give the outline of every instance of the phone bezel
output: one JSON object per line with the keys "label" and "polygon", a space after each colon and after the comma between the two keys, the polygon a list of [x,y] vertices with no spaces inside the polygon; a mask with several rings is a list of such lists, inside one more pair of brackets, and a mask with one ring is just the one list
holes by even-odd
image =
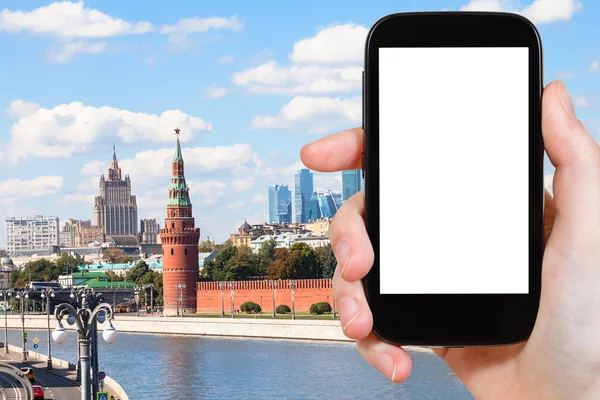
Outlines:
{"label": "phone bezel", "polygon": [[[363,77],[363,126],[365,130],[363,169],[365,184],[365,219],[367,230],[375,251],[375,261],[372,269],[364,280],[367,299],[373,314],[373,332],[386,342],[403,345],[454,347],[511,344],[527,339],[532,331],[538,311],[541,288],[541,272],[543,249],[543,215],[544,197],[543,174],[543,142],[541,130],[542,58],[541,39],[535,26],[528,20],[516,14],[477,12],[428,12],[394,14],[380,19],[368,33],[365,54],[365,69]],[[378,49],[382,47],[529,47],[529,53],[529,294],[466,294],[380,295],[379,246],[379,136]],[[490,212],[490,224],[494,215]]]}

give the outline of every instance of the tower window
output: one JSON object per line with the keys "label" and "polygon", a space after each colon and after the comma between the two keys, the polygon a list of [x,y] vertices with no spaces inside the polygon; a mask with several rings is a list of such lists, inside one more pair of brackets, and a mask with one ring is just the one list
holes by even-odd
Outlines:
{"label": "tower window", "polygon": [[184,251],[185,255],[189,254],[188,253],[188,249],[186,247]]}
{"label": "tower window", "polygon": [[186,226],[186,224],[184,221],[183,223],[183,227],[185,230]]}
{"label": "tower window", "polygon": [[176,228],[175,227],[175,225],[173,221],[172,223],[172,229]]}
{"label": "tower window", "polygon": [[174,255],[174,250],[175,249],[171,248],[171,255]]}

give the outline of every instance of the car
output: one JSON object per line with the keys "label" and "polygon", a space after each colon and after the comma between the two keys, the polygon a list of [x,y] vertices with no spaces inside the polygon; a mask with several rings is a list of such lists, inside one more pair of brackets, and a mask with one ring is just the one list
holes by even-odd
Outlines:
{"label": "car", "polygon": [[24,372],[31,383],[35,382],[35,374],[33,368],[29,367],[24,367],[20,369],[22,370],[20,371]]}
{"label": "car", "polygon": [[44,390],[42,386],[38,385],[33,385],[32,387],[33,389],[34,399],[44,399]]}

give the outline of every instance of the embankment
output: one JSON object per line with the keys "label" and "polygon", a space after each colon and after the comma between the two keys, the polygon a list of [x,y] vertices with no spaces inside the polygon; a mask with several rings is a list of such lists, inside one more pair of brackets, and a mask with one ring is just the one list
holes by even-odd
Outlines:
{"label": "embankment", "polygon": [[[317,320],[249,319],[245,318],[235,319],[231,318],[161,317],[131,316],[123,314],[117,314],[113,322],[114,327],[118,332],[128,333],[167,334],[259,338],[276,339],[316,340],[329,341],[351,342],[342,332],[339,321]],[[47,320],[45,315],[26,315],[25,320],[26,329],[47,329]],[[21,320],[18,315],[8,316],[8,327],[12,329],[21,328]],[[75,330],[74,326],[63,324],[65,328]],[[57,325],[54,319],[51,323],[52,329]],[[99,330],[103,329],[106,323],[99,325]]]}

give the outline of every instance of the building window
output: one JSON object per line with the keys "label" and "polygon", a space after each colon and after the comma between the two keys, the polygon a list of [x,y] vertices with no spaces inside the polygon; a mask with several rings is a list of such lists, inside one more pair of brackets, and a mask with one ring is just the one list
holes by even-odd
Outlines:
{"label": "building window", "polygon": [[171,255],[174,255],[174,250],[175,249],[171,248]]}
{"label": "building window", "polygon": [[172,223],[172,229],[176,228],[175,227],[175,225],[173,221]]}
{"label": "building window", "polygon": [[186,247],[184,251],[185,255],[189,254],[188,253],[188,249]]}
{"label": "building window", "polygon": [[186,224],[184,221],[183,223],[183,227],[185,230],[186,226]]}

